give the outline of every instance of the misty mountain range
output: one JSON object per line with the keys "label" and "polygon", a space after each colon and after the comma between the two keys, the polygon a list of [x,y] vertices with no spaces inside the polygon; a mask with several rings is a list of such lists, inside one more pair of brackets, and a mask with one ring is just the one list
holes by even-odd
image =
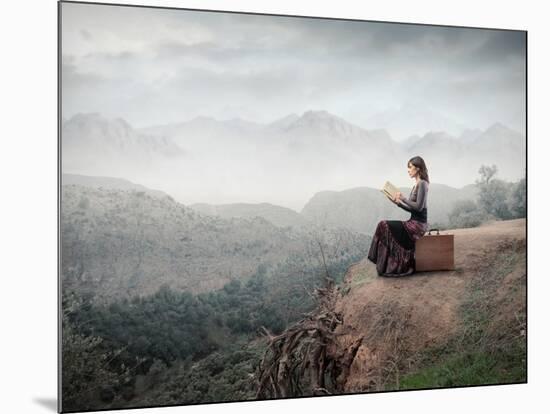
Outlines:
{"label": "misty mountain range", "polygon": [[169,139],[162,137],[156,137],[137,131],[121,118],[113,119],[108,119],[95,112],[90,114],[78,114],[62,123],[62,153],[63,171],[69,171],[76,172],[82,170],[95,169],[108,166],[110,171],[125,176],[140,165],[148,165],[157,157],[180,157],[184,155],[183,151]]}
{"label": "misty mountain range", "polygon": [[[292,114],[268,124],[260,124],[238,119],[222,121],[207,117],[198,117],[186,122],[135,129],[122,119],[109,120],[98,114],[78,114],[62,123],[62,172],[87,175],[121,177],[166,192],[185,204],[205,204],[266,203],[301,210],[313,194],[323,191],[341,191],[363,187],[379,188],[387,179],[402,187],[407,180],[406,161],[414,155],[421,155],[428,165],[431,181],[453,187],[462,187],[476,181],[480,164],[497,164],[498,177],[510,181],[516,181],[525,175],[526,145],[525,136],[497,122],[485,130],[465,129],[458,125],[454,131],[462,131],[459,137],[443,131],[435,131],[401,141],[395,141],[385,129],[363,129],[325,111],[308,111],[301,115]],[[393,125],[397,121],[387,115]]]}
{"label": "misty mountain range", "polygon": [[434,110],[426,108],[421,105],[410,102],[403,105],[400,108],[390,109],[372,115],[368,120],[368,124],[375,128],[385,129],[395,140],[402,141],[411,137],[416,136],[420,137],[429,131],[445,131],[451,135],[459,138],[464,132],[468,130],[467,126],[455,121],[449,117],[443,115]]}

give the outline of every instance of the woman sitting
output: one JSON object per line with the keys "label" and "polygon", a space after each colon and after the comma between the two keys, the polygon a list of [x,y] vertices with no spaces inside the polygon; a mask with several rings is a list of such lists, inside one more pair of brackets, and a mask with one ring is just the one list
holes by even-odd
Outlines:
{"label": "woman sitting", "polygon": [[428,231],[427,212],[427,196],[429,185],[429,179],[427,169],[424,161],[420,156],[415,156],[408,161],[408,173],[410,177],[415,179],[416,183],[411,192],[409,198],[404,197],[399,191],[391,201],[403,209],[411,213],[410,219],[406,221],[392,220],[383,220],[378,223],[368,254],[368,259],[375,263],[379,276],[406,276],[415,272],[415,242]]}

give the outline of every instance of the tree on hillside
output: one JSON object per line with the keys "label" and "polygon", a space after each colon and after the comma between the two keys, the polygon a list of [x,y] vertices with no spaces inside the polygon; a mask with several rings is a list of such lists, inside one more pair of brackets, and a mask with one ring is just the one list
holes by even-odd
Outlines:
{"label": "tree on hillside", "polygon": [[526,217],[527,212],[526,207],[526,178],[524,177],[517,183],[513,184],[508,202],[511,212],[515,218]]}
{"label": "tree on hillside", "polygon": [[497,171],[497,166],[493,164],[492,166],[488,166],[482,165],[478,171],[481,176],[481,178],[480,179],[476,181],[476,184],[482,183],[483,184],[488,184],[491,179],[496,175]]}
{"label": "tree on hillside", "polygon": [[[76,312],[80,305],[75,300],[64,298],[62,317],[62,405],[64,410],[89,410],[99,408],[104,408],[104,404],[111,402],[117,397],[117,391],[127,380],[130,374],[130,368],[116,361],[117,356],[124,350],[113,350],[103,346],[103,339],[99,337],[83,335],[78,333],[70,320],[71,313]],[[111,369],[113,365],[118,365],[116,370]]]}
{"label": "tree on hillside", "polygon": [[510,183],[496,178],[498,170],[496,165],[488,166],[482,165],[479,169],[480,178],[476,180],[476,185],[479,190],[477,200],[460,200],[456,202],[448,215],[450,228],[458,228],[475,227],[489,219],[500,219],[505,220],[526,217],[526,179],[525,177],[515,183]]}
{"label": "tree on hillside", "polygon": [[479,188],[478,203],[482,210],[489,215],[504,220],[513,218],[508,203],[510,192],[510,185],[503,181],[494,177],[498,171],[496,165],[490,166],[482,165],[479,170],[480,179],[476,180],[476,184]]}
{"label": "tree on hillside", "polygon": [[477,227],[485,220],[486,216],[474,200],[469,199],[465,200],[457,200],[448,216],[449,218],[449,223],[451,228],[462,228]]}

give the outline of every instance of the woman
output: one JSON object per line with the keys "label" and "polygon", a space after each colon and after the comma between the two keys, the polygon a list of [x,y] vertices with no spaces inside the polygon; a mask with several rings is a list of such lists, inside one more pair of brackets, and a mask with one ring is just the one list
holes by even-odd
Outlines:
{"label": "woman", "polygon": [[415,179],[416,183],[412,190],[409,198],[404,197],[399,191],[391,201],[403,209],[411,213],[410,219],[406,221],[388,220],[383,220],[378,223],[368,254],[368,259],[375,263],[379,276],[404,276],[412,274],[415,270],[415,242],[428,231],[427,212],[427,195],[429,183],[428,172],[424,161],[420,156],[415,156],[408,161],[408,173],[410,177]]}

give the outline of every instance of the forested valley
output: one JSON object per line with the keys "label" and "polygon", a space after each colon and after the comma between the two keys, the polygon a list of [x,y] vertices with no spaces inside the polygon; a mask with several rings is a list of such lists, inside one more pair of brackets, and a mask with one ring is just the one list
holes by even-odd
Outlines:
{"label": "forested valley", "polygon": [[[293,239],[304,246],[298,254],[278,251],[279,261],[259,260],[255,257],[243,258],[243,276],[234,274],[221,288],[192,292],[164,282],[151,293],[158,281],[150,280],[140,269],[145,292],[140,295],[135,287],[130,291],[123,292],[124,282],[116,282],[117,294],[108,294],[100,282],[90,283],[99,274],[104,274],[122,260],[130,263],[132,254],[122,259],[107,252],[99,259],[101,267],[92,268],[84,264],[92,261],[94,255],[83,256],[68,248],[64,263],[65,285],[62,294],[62,380],[63,410],[68,411],[185,404],[256,399],[257,367],[266,348],[263,327],[273,334],[280,333],[317,305],[312,293],[328,276],[337,283],[341,282],[348,267],[362,257],[369,241],[366,237],[353,238],[348,236],[326,237],[319,233],[309,240],[303,233]],[[116,205],[111,198],[131,201],[128,208],[116,210],[128,221],[148,204],[157,203],[154,198],[136,193],[90,191],[74,187],[72,204],[67,204],[64,231],[76,240],[78,234],[80,251],[91,251],[115,231],[102,221],[95,205],[103,205],[101,212],[114,224],[122,221],[105,212],[105,206]],[[158,260],[163,253],[162,246],[156,250],[145,234],[139,242],[149,246],[144,261],[149,257]],[[258,263],[253,274],[247,272],[246,260]],[[175,203],[166,199],[157,210],[172,208]],[[197,236],[187,229],[186,237],[205,240],[205,233]],[[204,268],[210,258],[204,256],[197,269]],[[75,275],[87,272],[88,278]],[[154,261],[143,268],[153,268]],[[209,263],[221,259],[216,255]],[[135,242],[123,242],[133,247]]]}

